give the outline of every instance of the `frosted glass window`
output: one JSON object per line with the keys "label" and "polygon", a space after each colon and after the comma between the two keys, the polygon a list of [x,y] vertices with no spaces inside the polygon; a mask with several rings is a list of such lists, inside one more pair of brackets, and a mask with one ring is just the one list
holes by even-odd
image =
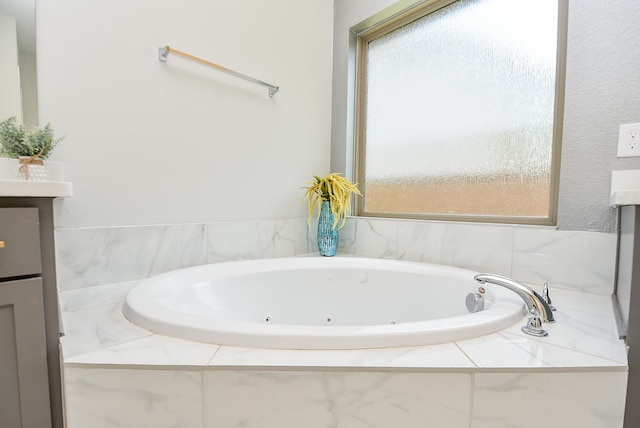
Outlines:
{"label": "frosted glass window", "polygon": [[400,27],[360,41],[360,54],[364,57],[359,109],[361,134],[358,181],[363,185],[364,195],[359,214],[369,215],[421,217],[461,216],[466,220],[489,216],[498,221],[551,223],[555,221],[556,178],[554,154],[559,146],[559,133],[554,132],[558,38],[558,0],[460,0]]}

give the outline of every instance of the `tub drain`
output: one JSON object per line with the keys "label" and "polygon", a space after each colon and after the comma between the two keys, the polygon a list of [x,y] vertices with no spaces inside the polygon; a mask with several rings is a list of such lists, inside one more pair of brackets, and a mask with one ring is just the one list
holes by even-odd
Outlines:
{"label": "tub drain", "polygon": [[271,323],[273,319],[271,314],[265,314],[263,318],[263,321],[266,323]]}
{"label": "tub drain", "polygon": [[326,315],[324,318],[324,325],[332,325],[334,323],[334,319],[332,315]]}

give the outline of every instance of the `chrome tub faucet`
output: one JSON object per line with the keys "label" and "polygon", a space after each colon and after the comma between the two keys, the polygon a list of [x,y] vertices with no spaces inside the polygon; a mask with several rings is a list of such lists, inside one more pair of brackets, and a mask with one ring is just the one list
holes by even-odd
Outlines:
{"label": "chrome tub faucet", "polygon": [[[546,299],[538,294],[535,290],[525,285],[508,278],[491,274],[481,273],[474,276],[474,279],[481,284],[489,283],[504,287],[518,294],[524,301],[527,307],[528,317],[527,324],[520,329],[525,333],[536,336],[547,336],[548,332],[542,328],[542,322],[550,323],[555,321],[552,311],[552,309]],[[548,288],[546,295],[548,299]]]}

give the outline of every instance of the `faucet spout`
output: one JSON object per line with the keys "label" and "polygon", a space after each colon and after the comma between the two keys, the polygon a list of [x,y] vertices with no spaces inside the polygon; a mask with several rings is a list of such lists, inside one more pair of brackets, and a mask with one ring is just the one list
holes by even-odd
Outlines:
{"label": "faucet spout", "polygon": [[542,320],[543,322],[550,323],[555,321],[552,311],[548,303],[533,289],[525,285],[505,277],[489,274],[482,273],[475,275],[474,279],[481,284],[489,283],[501,286],[513,291],[523,299],[527,307],[529,316],[539,316]]}

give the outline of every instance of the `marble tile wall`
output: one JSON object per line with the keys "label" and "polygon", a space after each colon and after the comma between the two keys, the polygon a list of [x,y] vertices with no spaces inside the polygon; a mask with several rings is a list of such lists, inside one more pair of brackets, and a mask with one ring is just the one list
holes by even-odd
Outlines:
{"label": "marble tile wall", "polygon": [[627,378],[625,345],[617,339],[608,296],[559,290],[554,297],[559,322],[549,326],[550,336],[536,339],[523,335],[519,323],[501,332],[458,342],[422,347],[332,351],[320,350],[305,351],[241,348],[199,343],[158,335],[127,322],[121,310],[123,298],[139,281],[73,289],[60,293],[66,332],[62,342],[67,428],[103,427],[206,428],[229,427],[275,428],[284,426],[370,428],[397,426],[408,428],[431,426],[454,428],[517,427],[540,427],[622,428]]}
{"label": "marble tile wall", "polygon": [[58,285],[61,291],[141,279],[173,270],[208,263],[237,260],[290,256],[312,252],[308,245],[306,219],[274,220],[223,222],[200,224],[134,226],[97,228],[59,228],[55,230]]}
{"label": "marble tile wall", "polygon": [[115,370],[95,368],[65,368],[64,373],[65,382],[66,418],[66,426],[70,428],[97,427],[202,427],[201,372],[185,370],[139,370],[127,369]]}
{"label": "marble tile wall", "polygon": [[56,247],[56,266],[59,288],[64,290],[144,278],[168,271],[207,262],[206,226],[202,224],[187,224],[185,225],[173,225],[130,227],[56,229],[55,233]]}
{"label": "marble tile wall", "polygon": [[[526,283],[541,284],[546,281],[552,286],[607,295],[613,291],[616,250],[616,235],[611,233],[563,231],[542,227],[360,218],[350,218],[340,233],[339,252],[361,256],[443,264],[507,276]],[[314,233],[308,233],[306,219],[280,219],[272,220],[218,222],[198,224],[138,226],[98,228],[60,228],[56,230],[56,252],[59,287],[62,291],[105,284],[141,279],[168,271],[200,264],[235,260],[292,256],[317,252]]]}
{"label": "marble tile wall", "polygon": [[445,426],[451,428],[468,428],[469,424],[472,377],[470,373],[388,372],[325,371],[213,370],[204,373],[205,427],[231,427],[235,426],[264,427],[304,426],[310,428],[337,427],[404,427]]}
{"label": "marble tile wall", "polygon": [[128,369],[115,367],[66,367],[65,372],[68,428],[104,427],[188,427],[192,428],[247,427],[273,428],[282,426],[372,428],[396,426],[410,428],[430,426],[454,428],[485,428],[504,427],[537,428],[541,426],[560,427],[607,428],[622,427],[625,398],[626,373],[620,372],[475,373],[442,373],[427,371],[278,370],[260,369],[250,370]]}
{"label": "marble tile wall", "polygon": [[[582,372],[568,372],[564,373],[477,373],[474,378],[474,394],[472,428],[518,427],[525,428],[534,428],[542,426],[557,427],[596,427],[607,428],[622,427],[625,403],[626,373]],[[611,394],[603,394],[602,391],[611,391]],[[520,395],[524,390],[528,393]]]}
{"label": "marble tile wall", "polygon": [[550,227],[544,227],[445,222],[351,218],[341,231],[340,251],[363,256],[442,264],[507,276],[519,281],[541,285],[545,282],[561,288],[607,295],[613,293],[617,239],[615,233],[560,231]]}

